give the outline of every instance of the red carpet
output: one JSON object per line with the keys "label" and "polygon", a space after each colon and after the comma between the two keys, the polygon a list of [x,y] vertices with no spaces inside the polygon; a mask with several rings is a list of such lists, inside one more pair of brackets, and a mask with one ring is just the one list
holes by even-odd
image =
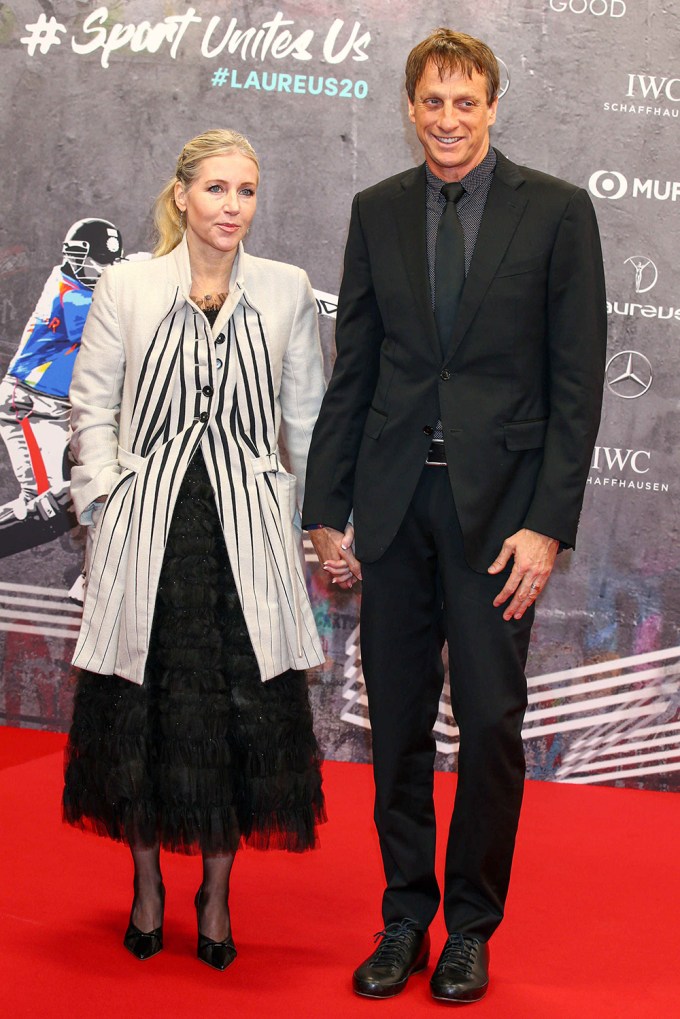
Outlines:
{"label": "red carpet", "polygon": [[[371,777],[367,766],[329,762],[324,769],[330,822],[321,829],[321,850],[302,856],[244,851],[233,870],[232,917],[239,958],[225,974],[216,973],[196,960],[192,901],[201,868],[198,858],[163,856],[167,892],[165,950],[156,958],[140,964],[121,947],[130,899],[130,864],[126,848],[61,826],[59,810],[62,736],[0,727],[0,794],[2,881],[0,888],[0,1009],[5,1017],[56,1017],[123,1016],[127,1019],[155,1019],[166,1015],[186,1019],[332,1019],[357,1016],[406,1017],[432,1016],[452,1007],[431,1002],[425,976],[414,977],[400,996],[385,1003],[359,999],[351,993],[350,972],[372,948],[371,934],[380,927],[381,869],[371,821]],[[492,942],[492,985],[486,998],[465,1012],[480,1019],[639,1019],[677,1015],[680,996],[678,910],[680,888],[678,799],[672,794],[534,783],[528,784],[507,918]],[[438,775],[437,808],[444,819],[454,790],[454,776]],[[432,930],[436,953],[445,935],[439,917]]]}

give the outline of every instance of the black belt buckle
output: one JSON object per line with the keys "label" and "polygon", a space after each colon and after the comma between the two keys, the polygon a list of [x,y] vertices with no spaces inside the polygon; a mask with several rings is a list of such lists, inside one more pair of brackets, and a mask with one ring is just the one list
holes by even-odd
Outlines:
{"label": "black belt buckle", "polygon": [[447,466],[446,454],[443,440],[433,440],[428,451],[426,461],[426,465]]}

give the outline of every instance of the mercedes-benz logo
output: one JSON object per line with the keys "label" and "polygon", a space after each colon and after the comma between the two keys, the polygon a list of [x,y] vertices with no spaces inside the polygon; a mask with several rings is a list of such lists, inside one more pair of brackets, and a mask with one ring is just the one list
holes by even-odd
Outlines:
{"label": "mercedes-benz logo", "polygon": [[623,264],[631,264],[635,271],[635,291],[639,294],[647,292],[655,286],[658,278],[658,271],[656,266],[652,259],[643,255],[633,255],[625,260]]}
{"label": "mercedes-benz logo", "polygon": [[505,62],[501,59],[497,57],[497,61],[499,68],[499,72],[500,76],[498,98],[502,98],[508,90],[510,83],[510,78],[508,68]]}
{"label": "mercedes-benz logo", "polygon": [[651,386],[653,376],[650,361],[642,354],[633,350],[624,350],[612,356],[607,364],[605,375],[607,386],[614,395],[624,399],[635,399],[645,394]]}

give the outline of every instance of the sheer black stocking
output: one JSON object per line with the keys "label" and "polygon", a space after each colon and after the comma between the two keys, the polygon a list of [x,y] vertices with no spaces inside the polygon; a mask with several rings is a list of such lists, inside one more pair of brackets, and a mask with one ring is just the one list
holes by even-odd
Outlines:
{"label": "sheer black stocking", "polygon": [[160,867],[160,844],[148,847],[130,845],[134,866],[134,899],[131,921],[141,932],[148,932],[160,927],[163,921],[163,909],[164,891]]}
{"label": "sheer black stocking", "polygon": [[222,941],[228,938],[231,932],[228,902],[230,876],[235,854],[227,854],[203,855],[203,879],[198,910],[199,933],[215,941]]}

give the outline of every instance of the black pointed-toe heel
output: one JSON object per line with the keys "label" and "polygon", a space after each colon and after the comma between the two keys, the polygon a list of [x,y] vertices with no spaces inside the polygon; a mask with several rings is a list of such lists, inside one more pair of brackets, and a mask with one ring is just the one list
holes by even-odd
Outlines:
{"label": "black pointed-toe heel", "polygon": [[[159,953],[163,947],[163,924],[149,932],[143,932],[131,921],[138,895],[135,894],[131,911],[129,925],[123,939],[124,946],[140,961],[144,961]],[[164,912],[165,894],[165,886],[161,885],[162,912]]]}
{"label": "black pointed-toe heel", "polygon": [[210,966],[221,971],[225,970],[236,958],[237,952],[231,934],[222,941],[215,941],[200,933],[199,909],[202,886],[196,892],[195,902],[198,930],[197,955],[198,959]]}

